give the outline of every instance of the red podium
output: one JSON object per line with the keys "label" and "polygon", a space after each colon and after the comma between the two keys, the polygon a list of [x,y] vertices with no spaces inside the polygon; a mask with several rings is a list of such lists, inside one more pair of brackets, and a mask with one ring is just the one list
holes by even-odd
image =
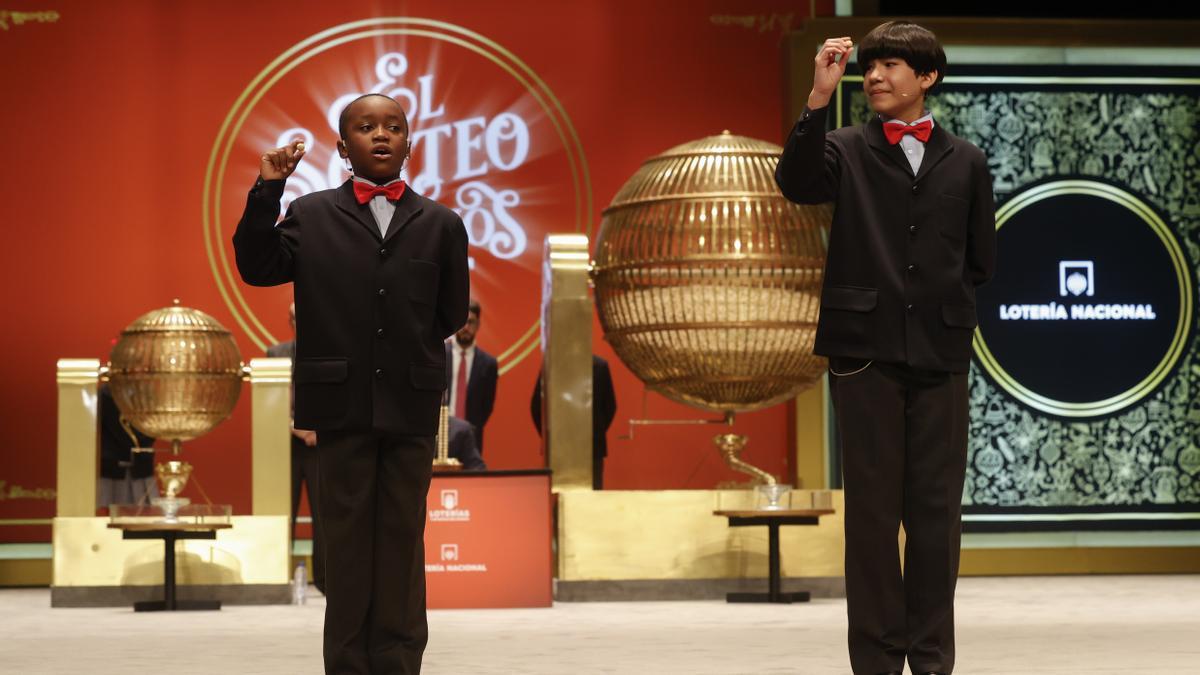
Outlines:
{"label": "red podium", "polygon": [[548,607],[552,605],[552,523],[550,474],[548,470],[434,474],[428,497],[425,540],[426,556],[427,605],[430,609]]}

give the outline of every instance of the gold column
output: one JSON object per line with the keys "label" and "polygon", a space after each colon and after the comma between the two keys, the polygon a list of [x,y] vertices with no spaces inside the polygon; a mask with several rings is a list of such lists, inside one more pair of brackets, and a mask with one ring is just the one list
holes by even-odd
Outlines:
{"label": "gold column", "polygon": [[589,254],[587,237],[583,235],[549,235],[546,239],[543,273],[542,326],[542,345],[544,356],[543,437],[547,445],[554,491],[592,490],[592,305],[588,295]]}
{"label": "gold column", "polygon": [[827,438],[825,418],[826,414],[826,386],[823,378],[814,386],[798,394],[794,401],[795,463],[795,487],[806,489],[822,489],[828,487],[826,459],[827,455],[826,448]]}
{"label": "gold column", "polygon": [[97,392],[100,373],[100,361],[96,359],[60,359],[57,363],[58,412],[57,427],[56,517],[94,516],[96,511],[98,412]]}
{"label": "gold column", "polygon": [[258,516],[290,516],[291,499],[290,437],[291,404],[290,400],[291,360],[286,358],[254,358],[249,365],[252,401],[252,514]]}

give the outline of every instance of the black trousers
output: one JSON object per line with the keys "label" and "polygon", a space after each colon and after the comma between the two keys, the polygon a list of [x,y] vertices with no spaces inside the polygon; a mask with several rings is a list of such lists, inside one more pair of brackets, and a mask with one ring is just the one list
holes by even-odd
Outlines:
{"label": "black trousers", "polygon": [[435,451],[434,437],[392,436],[379,434],[320,431],[318,435],[321,480],[320,497],[326,557],[326,608],[323,649],[326,675],[414,675],[419,673],[428,635],[426,615],[424,536],[427,494],[431,479],[431,464]]}
{"label": "black trousers", "polygon": [[[953,603],[958,572],[961,535],[961,503],[965,476],[968,423],[967,374],[918,371],[908,366],[832,358],[830,382],[841,442],[845,491],[846,579],[851,667],[855,675],[871,675],[902,670],[906,657],[913,672],[950,673],[955,665]],[[902,524],[906,535],[903,571],[899,560],[898,535]]]}
{"label": "black trousers", "polygon": [[291,462],[292,496],[291,507],[292,539],[295,539],[295,527],[303,486],[307,484],[312,523],[312,581],[320,592],[325,593],[325,558],[323,550],[322,524],[320,520],[319,497],[319,457],[317,448],[308,446],[299,438],[292,436],[291,443]]}

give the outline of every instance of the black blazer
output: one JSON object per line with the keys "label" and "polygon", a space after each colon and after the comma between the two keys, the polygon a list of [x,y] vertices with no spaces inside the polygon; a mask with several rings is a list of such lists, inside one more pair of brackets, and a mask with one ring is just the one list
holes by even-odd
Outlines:
{"label": "black blazer", "polygon": [[350,180],[338,188],[307,194],[293,201],[285,218],[276,227],[284,181],[259,181],[249,193],[246,209],[233,237],[238,270],[245,282],[258,287],[293,282],[297,312],[294,425],[301,429],[363,431],[426,436],[436,435],[446,367],[442,341],[466,323],[469,292],[466,232],[459,215],[408,188],[398,202],[385,237],[381,237],[369,206],[356,203]]}
{"label": "black blazer", "polygon": [[[467,386],[465,419],[473,425],[479,453],[483,452],[484,428],[493,411],[498,379],[498,363],[496,358],[482,349],[476,344],[468,378]],[[446,373],[446,388],[449,389],[450,379],[453,375],[451,349],[457,346],[452,341],[445,343]]]}
{"label": "black blazer", "polygon": [[266,356],[274,358],[286,358],[295,360],[295,340],[289,340],[269,346],[266,351]]}
{"label": "black blazer", "polygon": [[984,154],[976,146],[945,131],[936,121],[917,175],[913,173],[901,147],[887,142],[877,115],[868,124],[825,132],[827,108],[804,111],[791,133],[776,170],[776,180],[784,195],[794,202],[809,204],[834,202],[835,209],[829,243],[814,352],[823,355],[870,359],[932,370],[963,372],[969,367],[973,329],[976,325],[975,288],[994,274],[995,228],[992,180]]}
{"label": "black blazer", "polygon": [[486,471],[487,467],[479,452],[474,431],[471,424],[452,415],[449,419],[448,442],[448,453],[450,457],[460,461],[465,471]]}
{"label": "black blazer", "polygon": [[[106,382],[98,388],[101,451],[100,458],[100,477],[122,480],[128,467],[132,479],[143,479],[154,475],[154,454],[146,452],[133,453],[134,441],[128,434],[120,422],[122,416]],[[133,428],[138,447],[151,448],[155,439]]]}
{"label": "black blazer", "polygon": [[[593,459],[600,459],[607,456],[606,434],[615,417],[617,405],[609,366],[603,358],[593,355],[593,397],[592,401],[593,421],[592,427],[593,437]],[[531,399],[531,417],[540,436],[542,432],[542,395],[544,371],[540,370]]]}

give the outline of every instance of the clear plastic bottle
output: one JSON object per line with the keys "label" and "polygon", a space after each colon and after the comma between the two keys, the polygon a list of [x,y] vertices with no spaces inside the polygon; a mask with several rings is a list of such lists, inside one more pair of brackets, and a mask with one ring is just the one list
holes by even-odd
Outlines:
{"label": "clear plastic bottle", "polygon": [[305,561],[300,561],[295,570],[292,583],[292,605],[304,605],[307,587],[307,575]]}

